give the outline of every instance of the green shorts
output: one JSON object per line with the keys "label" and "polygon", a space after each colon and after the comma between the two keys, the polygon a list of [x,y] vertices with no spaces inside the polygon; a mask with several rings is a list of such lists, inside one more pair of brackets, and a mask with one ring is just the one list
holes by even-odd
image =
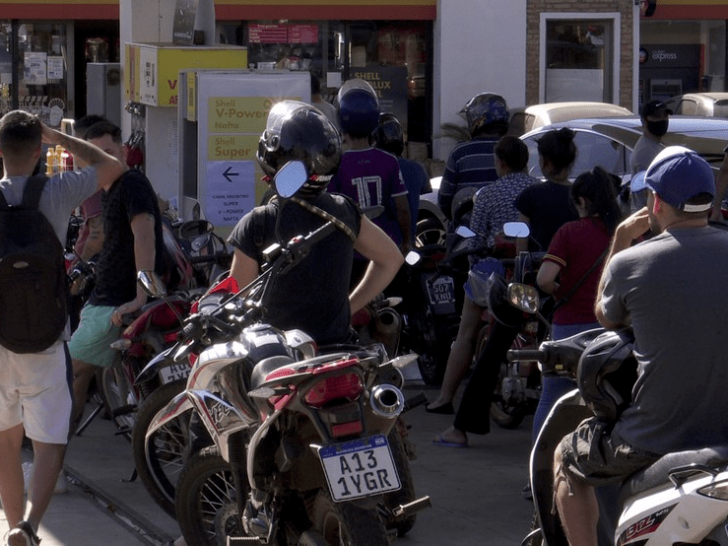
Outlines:
{"label": "green shorts", "polygon": [[583,421],[575,431],[565,436],[560,445],[562,456],[563,471],[573,477],[578,481],[595,487],[622,482],[631,474],[651,464],[662,456],[631,446],[602,421],[595,418],[591,418]]}
{"label": "green shorts", "polygon": [[68,345],[72,358],[86,363],[109,368],[113,364],[117,351],[111,348],[110,344],[118,340],[122,333],[122,328],[113,324],[110,319],[116,307],[110,306],[98,306],[86,304],[81,311],[79,324]]}

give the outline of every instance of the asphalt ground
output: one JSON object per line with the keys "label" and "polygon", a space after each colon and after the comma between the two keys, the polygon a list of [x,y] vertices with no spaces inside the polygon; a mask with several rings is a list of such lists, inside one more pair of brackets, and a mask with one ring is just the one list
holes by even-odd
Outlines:
{"label": "asphalt ground", "polygon": [[[531,421],[529,417],[517,430],[503,430],[494,425],[488,436],[471,436],[469,448],[453,448],[434,445],[431,439],[450,425],[453,416],[428,414],[421,404],[405,414],[411,440],[416,445],[417,457],[411,464],[418,495],[430,495],[432,507],[419,513],[416,524],[408,535],[397,540],[395,544],[410,545],[512,546],[519,544],[530,528],[532,505],[521,496],[521,488],[526,484]],[[95,418],[81,437],[73,437],[66,458],[67,492],[55,494],[39,531],[43,546],[96,546],[167,545],[180,535],[176,521],[159,509],[138,480],[132,482],[133,466],[130,443],[116,433],[111,421]],[[420,381],[409,380],[404,395],[409,399],[421,393],[433,400],[437,389],[423,386]],[[0,525],[0,532],[5,532],[7,525],[4,520]],[[31,452],[25,452],[26,459],[32,458]]]}

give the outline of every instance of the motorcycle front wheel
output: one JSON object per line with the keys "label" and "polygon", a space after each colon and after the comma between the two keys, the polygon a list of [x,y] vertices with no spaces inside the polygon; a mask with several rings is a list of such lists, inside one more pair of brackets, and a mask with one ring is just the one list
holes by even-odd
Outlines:
{"label": "motorcycle front wheel", "polygon": [[176,517],[174,502],[177,482],[183,466],[183,458],[189,442],[189,414],[185,414],[161,427],[148,440],[146,436],[150,425],[158,413],[176,396],[185,389],[186,380],[178,380],[162,386],[145,399],[138,410],[135,427],[132,432],[132,451],[136,468],[140,479],[154,501],[170,516]]}
{"label": "motorcycle front wheel", "polygon": [[383,521],[380,517],[377,510],[364,508],[350,502],[336,503],[332,500],[328,491],[320,490],[317,494],[314,505],[312,521],[314,530],[318,532],[329,546],[388,546],[387,532]]}
{"label": "motorcycle front wheel", "polygon": [[228,464],[220,455],[215,446],[210,446],[193,455],[186,463],[179,479],[175,502],[177,519],[184,538],[187,544],[198,546],[226,546],[228,536],[244,536],[241,519],[237,507],[237,495],[247,495],[247,491],[236,491],[232,473]]}

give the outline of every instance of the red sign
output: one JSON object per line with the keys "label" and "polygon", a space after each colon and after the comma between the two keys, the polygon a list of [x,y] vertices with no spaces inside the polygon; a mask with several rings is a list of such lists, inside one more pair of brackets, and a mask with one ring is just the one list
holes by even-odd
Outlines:
{"label": "red sign", "polygon": [[293,25],[289,25],[288,34],[288,43],[296,43],[305,44],[318,43],[318,25],[312,24],[295,24]]}
{"label": "red sign", "polygon": [[288,25],[282,24],[251,24],[249,27],[249,43],[288,43]]}

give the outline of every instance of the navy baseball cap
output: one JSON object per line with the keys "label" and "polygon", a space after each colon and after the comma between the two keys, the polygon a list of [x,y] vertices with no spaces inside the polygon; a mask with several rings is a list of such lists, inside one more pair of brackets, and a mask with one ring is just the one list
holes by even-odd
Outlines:
{"label": "navy baseball cap", "polygon": [[652,162],[646,172],[645,179],[645,185],[659,196],[663,201],[679,210],[687,212],[699,212],[708,211],[712,206],[712,202],[698,205],[689,204],[685,203],[698,194],[705,193],[715,196],[715,179],[710,165],[694,151],[681,146],[670,146],[661,151]]}

